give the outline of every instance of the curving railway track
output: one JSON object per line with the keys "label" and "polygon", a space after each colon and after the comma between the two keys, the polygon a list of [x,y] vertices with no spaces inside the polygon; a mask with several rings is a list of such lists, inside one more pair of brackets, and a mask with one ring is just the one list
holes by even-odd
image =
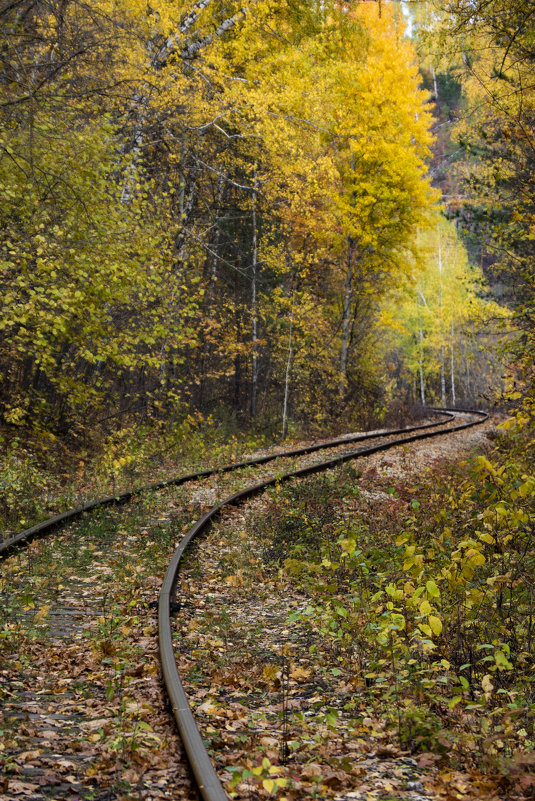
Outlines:
{"label": "curving railway track", "polygon": [[[183,536],[172,556],[160,592],[158,606],[158,629],[160,660],[166,691],[198,790],[204,801],[225,801],[228,797],[215,771],[196,723],[177,669],[173,647],[172,610],[176,608],[175,601],[177,579],[183,557],[190,543],[208,530],[217,518],[228,508],[237,506],[275,484],[325,471],[351,460],[362,458],[394,447],[461,431],[482,423],[489,417],[485,412],[470,410],[451,410],[429,409],[440,419],[417,426],[348,436],[313,444],[306,447],[281,451],[217,468],[205,470],[155,483],[146,487],[97,500],[45,521],[12,537],[0,545],[0,558],[8,557],[36,537],[41,537],[77,520],[93,510],[128,502],[150,490],[158,491],[215,477],[219,480],[223,475],[240,471],[249,474],[251,468],[257,470],[273,462],[289,460],[291,469],[262,475],[261,480],[251,484],[248,477],[246,486],[212,506]],[[327,459],[314,460],[313,455],[321,451],[327,451]]]}
{"label": "curving railway track", "polygon": [[[177,486],[216,475],[232,472],[249,467],[256,467],[283,458],[302,456],[315,452],[374,438],[382,438],[443,425],[444,421],[428,423],[418,426],[396,429],[378,433],[361,433],[317,443],[301,448],[279,451],[263,456],[183,475],[162,481],[154,482],[136,489],[126,491],[91,501],[47,519],[14,535],[0,543],[0,559],[5,557],[17,546],[30,542],[33,538],[46,535],[63,525],[78,519],[87,512],[108,506],[126,503],[135,497],[151,490],[158,490],[173,486]],[[431,412],[446,416],[448,422],[454,419],[455,414],[447,410],[438,410],[430,409]]]}

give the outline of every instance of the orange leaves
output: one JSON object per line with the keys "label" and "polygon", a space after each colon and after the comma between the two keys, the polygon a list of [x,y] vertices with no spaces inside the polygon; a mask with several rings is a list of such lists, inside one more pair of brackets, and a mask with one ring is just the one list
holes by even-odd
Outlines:
{"label": "orange leaves", "polygon": [[47,616],[50,609],[50,605],[44,605],[44,606],[40,608],[34,617],[34,623],[40,622],[41,621]]}

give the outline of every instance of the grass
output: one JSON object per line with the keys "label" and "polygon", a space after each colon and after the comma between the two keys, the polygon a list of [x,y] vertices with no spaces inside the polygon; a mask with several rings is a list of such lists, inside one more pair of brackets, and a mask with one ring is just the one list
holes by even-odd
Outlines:
{"label": "grass", "polygon": [[252,432],[241,433],[224,425],[189,418],[163,428],[159,426],[132,426],[93,443],[91,449],[80,448],[73,442],[69,450],[48,435],[40,440],[36,435],[0,437],[4,454],[0,464],[0,528],[6,538],[12,532],[27,528],[48,517],[93,499],[193,471],[234,461],[247,452],[263,446],[265,442],[263,435]]}

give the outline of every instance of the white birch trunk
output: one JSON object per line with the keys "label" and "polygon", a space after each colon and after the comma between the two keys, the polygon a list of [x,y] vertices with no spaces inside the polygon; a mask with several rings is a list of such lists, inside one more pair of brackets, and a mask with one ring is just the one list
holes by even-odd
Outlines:
{"label": "white birch trunk", "polygon": [[431,66],[431,70],[433,81],[434,91],[434,95],[437,100],[438,100],[438,88],[435,70],[433,66]]}
{"label": "white birch trunk", "polygon": [[441,397],[441,403],[444,408],[446,404],[446,389],[445,376],[444,353],[444,345],[441,345],[441,356],[440,375]]}
{"label": "white birch trunk", "polygon": [[454,330],[453,319],[451,322],[451,336],[450,359],[450,369],[451,387],[451,391],[452,405],[455,406],[456,402],[455,380],[454,365]]}
{"label": "white birch trunk", "polygon": [[[442,273],[443,269],[442,256],[442,250],[440,234],[440,229],[438,232],[438,258],[439,280],[439,303],[441,322],[443,318],[443,296]],[[441,353],[440,376],[441,398],[442,407],[446,405],[445,365],[444,346],[441,343]]]}
{"label": "white birch trunk", "polygon": [[252,264],[251,313],[252,311],[252,372],[251,395],[251,415],[252,419],[256,419],[257,395],[258,363],[257,345],[258,339],[257,306],[257,269],[258,265],[257,260],[258,255],[257,236],[256,203],[257,181],[255,167],[252,200],[253,251]]}
{"label": "white birch trunk", "polygon": [[421,403],[424,407],[426,403],[425,394],[425,387],[423,369],[423,332],[421,328],[419,330],[419,341],[420,345],[419,354],[419,367],[420,389],[420,395]]}
{"label": "white birch trunk", "polygon": [[290,323],[289,339],[288,348],[288,355],[286,367],[283,409],[282,434],[283,439],[286,439],[287,434],[288,416],[288,408],[289,390],[291,366],[293,354],[293,340],[292,336],[293,332],[293,321],[291,318]]}

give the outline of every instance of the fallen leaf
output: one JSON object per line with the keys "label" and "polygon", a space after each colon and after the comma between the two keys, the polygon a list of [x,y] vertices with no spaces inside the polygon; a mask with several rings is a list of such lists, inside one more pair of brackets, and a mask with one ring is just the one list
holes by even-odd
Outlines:
{"label": "fallen leaf", "polygon": [[311,675],[311,671],[300,667],[295,667],[290,673],[290,678],[296,680],[309,678]]}
{"label": "fallen leaf", "polygon": [[35,615],[33,620],[35,624],[36,623],[40,621],[46,617],[50,609],[50,605],[43,605],[45,606],[41,607]]}
{"label": "fallen leaf", "polygon": [[32,794],[39,789],[39,785],[35,784],[31,784],[26,782],[22,782],[17,780],[9,780],[8,785],[8,789],[10,793],[18,795],[28,795]]}
{"label": "fallen leaf", "polygon": [[321,766],[316,763],[311,763],[304,766],[300,774],[305,778],[311,778],[318,777],[322,776],[323,771]]}

